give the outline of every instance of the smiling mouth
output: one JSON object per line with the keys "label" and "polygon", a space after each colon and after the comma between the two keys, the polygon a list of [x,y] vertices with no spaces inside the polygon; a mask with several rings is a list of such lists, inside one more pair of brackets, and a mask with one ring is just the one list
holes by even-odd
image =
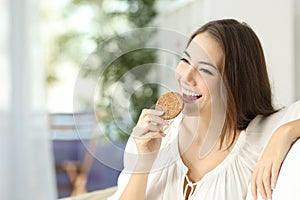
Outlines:
{"label": "smiling mouth", "polygon": [[202,96],[202,94],[198,94],[188,90],[182,88],[183,98],[184,102],[189,103],[191,103],[201,98]]}

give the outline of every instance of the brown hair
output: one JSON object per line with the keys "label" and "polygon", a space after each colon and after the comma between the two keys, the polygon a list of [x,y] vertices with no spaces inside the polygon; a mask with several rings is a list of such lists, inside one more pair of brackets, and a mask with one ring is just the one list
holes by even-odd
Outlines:
{"label": "brown hair", "polygon": [[232,146],[237,136],[236,131],[245,129],[253,118],[254,119],[258,114],[266,116],[276,112],[272,104],[272,98],[271,89],[268,76],[265,59],[262,47],[258,38],[252,29],[245,23],[241,23],[233,19],[223,19],[209,22],[197,30],[191,37],[189,43],[197,35],[204,32],[209,33],[220,45],[223,50],[225,57],[224,65],[221,72],[222,77],[227,97],[226,108],[226,116],[225,121],[221,135],[220,148],[226,135],[230,143],[229,147]]}

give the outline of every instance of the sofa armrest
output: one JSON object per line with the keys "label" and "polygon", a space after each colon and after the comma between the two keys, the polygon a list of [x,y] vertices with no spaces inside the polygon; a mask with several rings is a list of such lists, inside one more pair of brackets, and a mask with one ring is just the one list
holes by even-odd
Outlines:
{"label": "sofa armrest", "polygon": [[75,196],[73,197],[69,197],[61,199],[59,200],[104,200],[108,198],[110,196],[114,194],[117,189],[117,187],[115,186],[113,187],[107,188],[105,189],[92,192],[90,192],[86,194]]}
{"label": "sofa armrest", "polygon": [[273,200],[286,199],[300,199],[300,139],[298,139],[293,145],[286,157],[282,165],[275,189],[273,191]]}

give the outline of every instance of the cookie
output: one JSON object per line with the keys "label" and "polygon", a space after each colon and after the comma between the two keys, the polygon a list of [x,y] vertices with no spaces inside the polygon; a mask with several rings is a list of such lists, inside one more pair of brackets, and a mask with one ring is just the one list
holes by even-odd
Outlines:
{"label": "cookie", "polygon": [[182,110],[184,105],[182,96],[179,93],[175,92],[168,92],[164,94],[157,100],[155,108],[157,110],[161,110],[165,112],[163,116],[163,118],[167,120],[175,118]]}

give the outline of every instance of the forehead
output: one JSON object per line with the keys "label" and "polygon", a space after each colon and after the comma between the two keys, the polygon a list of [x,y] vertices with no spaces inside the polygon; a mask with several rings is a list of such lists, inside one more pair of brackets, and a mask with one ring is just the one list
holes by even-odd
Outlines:
{"label": "forehead", "polygon": [[207,33],[201,33],[196,36],[193,39],[187,48],[186,51],[192,55],[190,56],[194,59],[208,61],[217,66],[220,67],[223,65],[224,58],[224,54],[222,49],[218,42],[212,36]]}

